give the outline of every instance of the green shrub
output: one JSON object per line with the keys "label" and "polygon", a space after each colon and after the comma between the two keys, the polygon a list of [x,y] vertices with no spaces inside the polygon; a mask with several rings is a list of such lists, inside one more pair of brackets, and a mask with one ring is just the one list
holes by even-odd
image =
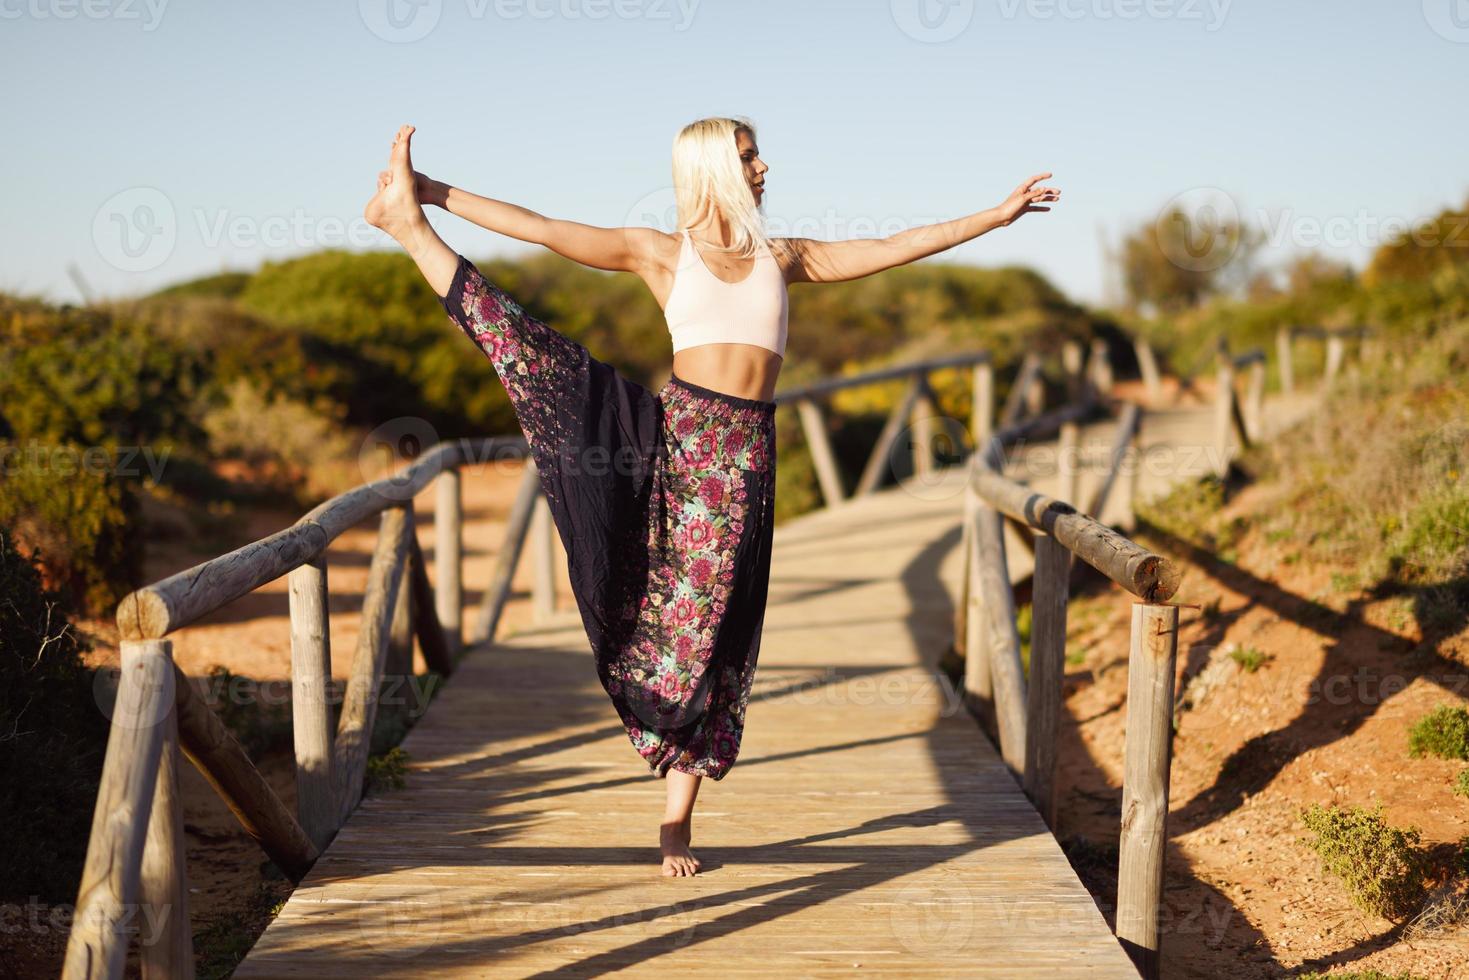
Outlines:
{"label": "green shrub", "polygon": [[1454,782],[1452,791],[1454,795],[1469,798],[1469,768],[1459,772]]}
{"label": "green shrub", "polygon": [[400,747],[394,746],[382,754],[370,756],[367,761],[366,784],[366,793],[372,793],[390,789],[402,789],[406,784],[407,764],[410,758],[407,752]]}
{"label": "green shrub", "polygon": [[30,548],[39,550],[46,583],[64,592],[80,611],[93,615],[105,615],[125,593],[140,584],[143,538],[138,520],[140,506],[128,479],[118,476],[115,458],[99,446],[90,450],[74,444],[0,444],[0,522]]}
{"label": "green shrub", "polygon": [[1252,647],[1246,648],[1240,648],[1230,651],[1230,658],[1247,673],[1253,673],[1274,657]]}
{"label": "green shrub", "polygon": [[1300,815],[1307,829],[1317,835],[1306,844],[1320,856],[1323,871],[1341,878],[1353,903],[1363,910],[1395,921],[1409,915],[1422,900],[1427,857],[1419,847],[1420,833],[1416,828],[1401,829],[1389,826],[1381,816],[1381,806],[1379,802],[1372,811],[1356,806],[1346,809],[1315,804],[1302,810]]}
{"label": "green shrub", "polygon": [[252,759],[257,761],[272,752],[286,749],[292,744],[293,730],[289,700],[274,704],[262,695],[258,684],[254,679],[234,673],[225,665],[215,664],[209,669],[206,701],[235,736]]}
{"label": "green shrub", "polygon": [[1445,759],[1469,760],[1469,711],[1462,707],[1442,705],[1413,724],[1409,731],[1409,753],[1414,759],[1429,755]]}
{"label": "green shrub", "polygon": [[45,589],[34,552],[28,558],[17,551],[9,530],[0,525],[0,651],[0,794],[0,831],[5,841],[0,850],[0,898],[25,901],[32,894],[51,904],[75,902],[90,829],[109,725],[94,696],[94,671],[86,667],[80,655],[90,646],[70,623],[62,595]]}
{"label": "green shrub", "polygon": [[245,378],[238,378],[226,389],[226,402],[205,414],[202,424],[208,438],[210,452],[218,458],[239,458],[255,466],[267,469],[276,484],[287,487],[309,485],[319,463],[347,456],[353,446],[350,436],[343,428],[340,416],[320,412],[303,403],[278,395],[268,399]]}

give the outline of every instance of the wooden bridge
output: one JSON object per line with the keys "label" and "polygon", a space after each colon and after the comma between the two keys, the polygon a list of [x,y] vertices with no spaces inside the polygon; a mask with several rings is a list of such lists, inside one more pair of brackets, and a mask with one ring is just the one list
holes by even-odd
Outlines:
{"label": "wooden bridge", "polygon": [[[762,651],[740,761],[725,781],[704,783],[693,840],[705,868],[697,878],[660,877],[655,836],[664,790],[632,750],[599,685],[579,617],[548,613],[536,627],[496,639],[496,625],[525,542],[533,544],[541,608],[550,610],[552,536],[530,463],[498,567],[474,623],[461,624],[459,470],[490,451],[525,452],[514,439],[440,446],[400,476],[330,500],[287,530],[132,594],[119,609],[125,660],[66,975],[120,976],[127,956],[126,911],[138,902],[172,909],[157,943],[138,951],[144,976],[193,975],[175,774],[182,749],[298,887],[236,972],[239,977],[374,975],[586,976],[625,970],[807,975],[1156,976],[1174,654],[1176,572],[1107,525],[1129,526],[1131,501],[1218,468],[1234,447],[1301,417],[1315,400],[1289,389],[1264,398],[1264,353],[1220,354],[1213,401],[1197,406],[1108,412],[1109,369],[1097,350],[1084,367],[1074,347],[1061,352],[1071,398],[1049,413],[1033,399],[1043,374],[1038,357],[1020,366],[997,426],[990,417],[993,376],[982,352],[833,380],[780,395],[798,408],[829,507],[778,527]],[[1074,554],[1140,597],[1134,608],[1119,906],[1110,926],[1052,837],[1054,742],[1064,656],[1066,591]],[[290,574],[299,810],[286,809],[173,663],[166,634],[286,573]],[[339,718],[330,710],[324,548],[337,533],[381,514],[356,657]],[[386,706],[381,679],[412,671],[413,636],[429,670],[452,678],[402,743],[412,759],[405,789],[361,799],[370,732]],[[898,378],[908,384],[853,495],[841,486],[818,405],[832,390]],[[967,465],[935,465],[932,372],[972,369],[975,398]],[[1035,616],[1028,676],[1021,666],[1010,581],[1033,575]],[[886,489],[877,486],[911,418],[913,475]],[[433,489],[433,582],[414,519],[414,498]],[[961,685],[937,668],[951,647],[968,654]],[[1340,339],[1328,339],[1327,378],[1341,367]],[[1245,397],[1235,395],[1238,371],[1250,373]]]}

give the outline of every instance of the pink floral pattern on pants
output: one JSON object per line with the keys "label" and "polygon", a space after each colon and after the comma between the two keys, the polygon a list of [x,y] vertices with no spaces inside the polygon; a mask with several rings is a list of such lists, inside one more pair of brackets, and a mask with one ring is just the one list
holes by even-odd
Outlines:
{"label": "pink floral pattern on pants", "polygon": [[[575,598],[596,657],[598,674],[636,750],[659,777],[672,769],[722,779],[738,756],[758,654],[768,587],[774,508],[775,444],[774,403],[728,395],[673,377],[656,394],[631,381],[523,309],[462,257],[454,282],[443,303],[452,318],[485,353],[505,387],[538,467],[568,559]],[[622,460],[609,466],[593,465],[603,459]]]}

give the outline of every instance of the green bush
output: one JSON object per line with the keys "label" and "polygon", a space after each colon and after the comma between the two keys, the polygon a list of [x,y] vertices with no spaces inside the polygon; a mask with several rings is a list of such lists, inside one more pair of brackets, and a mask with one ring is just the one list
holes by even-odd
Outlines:
{"label": "green bush", "polygon": [[1307,829],[1317,835],[1306,844],[1320,856],[1323,871],[1341,878],[1353,903],[1367,912],[1394,920],[1405,918],[1421,903],[1425,890],[1424,876],[1428,858],[1419,847],[1420,833],[1416,828],[1400,829],[1386,824],[1379,802],[1372,811],[1356,806],[1346,809],[1315,804],[1302,810],[1300,815]]}
{"label": "green bush", "polygon": [[143,540],[138,518],[140,507],[129,480],[116,474],[117,459],[100,446],[89,449],[73,444],[0,444],[0,522],[30,548],[39,549],[46,582],[66,593],[79,610],[94,616],[106,614],[125,593],[140,584]]}
{"label": "green bush", "polygon": [[94,671],[86,667],[80,655],[90,646],[70,623],[63,596],[44,588],[35,553],[25,556],[18,551],[8,529],[0,525],[0,664],[0,803],[0,831],[5,841],[0,850],[0,899],[26,901],[32,894],[49,903],[70,903],[76,899],[94,808],[109,725],[94,697]]}
{"label": "green bush", "polygon": [[1469,711],[1462,707],[1443,705],[1413,724],[1409,731],[1409,753],[1414,759],[1429,755],[1445,759],[1469,760]]}

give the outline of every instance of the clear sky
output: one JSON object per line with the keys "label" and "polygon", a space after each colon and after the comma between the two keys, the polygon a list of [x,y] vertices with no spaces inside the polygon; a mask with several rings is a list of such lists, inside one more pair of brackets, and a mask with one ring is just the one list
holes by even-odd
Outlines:
{"label": "clear sky", "polygon": [[[77,300],[72,265],[96,295],[115,296],[329,246],[384,247],[360,217],[398,123],[414,122],[417,168],[482,194],[591,224],[671,224],[670,143],[680,125],[704,115],[752,117],[769,171],[765,208],[773,233],[859,238],[969,213],[997,203],[1025,175],[1051,169],[1064,195],[1060,207],[946,252],[939,259],[1032,265],[1080,301],[1108,299],[1106,244],[1178,195],[1209,195],[1268,227],[1270,262],[1323,240],[1334,254],[1361,263],[1388,224],[1420,218],[1469,197],[1469,0],[709,0],[250,0],[0,0],[4,141],[0,162],[0,289]],[[453,247],[477,257],[534,248],[445,217],[434,221]]]}

